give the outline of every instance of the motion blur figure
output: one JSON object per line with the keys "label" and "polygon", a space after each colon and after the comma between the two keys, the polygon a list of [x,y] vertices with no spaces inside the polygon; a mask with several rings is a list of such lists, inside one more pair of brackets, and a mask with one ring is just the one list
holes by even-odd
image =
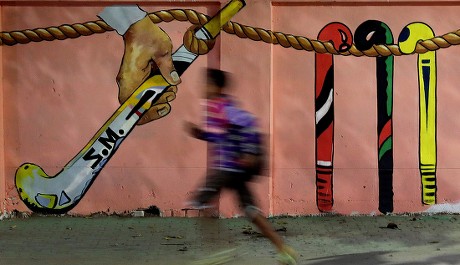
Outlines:
{"label": "motion blur figure", "polygon": [[247,217],[258,227],[262,234],[272,242],[278,251],[278,260],[283,264],[297,264],[297,255],[294,250],[286,245],[281,237],[277,234],[268,221],[262,214],[260,210],[255,204],[253,193],[249,188],[249,184],[260,172],[263,165],[264,155],[261,136],[258,127],[256,118],[251,114],[237,106],[235,99],[226,93],[229,81],[229,74],[221,70],[209,68],[205,71],[207,83],[203,91],[205,114],[203,128],[191,123],[186,123],[186,130],[191,136],[211,143],[210,167],[203,185],[199,188],[189,204],[190,208],[203,209],[212,207],[209,203],[224,189],[235,191],[238,195],[239,201]]}

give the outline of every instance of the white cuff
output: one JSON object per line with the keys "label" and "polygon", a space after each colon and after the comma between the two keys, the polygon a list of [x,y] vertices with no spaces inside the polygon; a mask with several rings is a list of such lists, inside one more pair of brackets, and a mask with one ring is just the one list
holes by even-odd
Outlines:
{"label": "white cuff", "polygon": [[136,5],[121,5],[115,6],[106,7],[98,16],[102,19],[111,27],[116,30],[119,35],[124,35],[128,29],[131,25],[147,16],[147,12],[146,12],[141,9]]}

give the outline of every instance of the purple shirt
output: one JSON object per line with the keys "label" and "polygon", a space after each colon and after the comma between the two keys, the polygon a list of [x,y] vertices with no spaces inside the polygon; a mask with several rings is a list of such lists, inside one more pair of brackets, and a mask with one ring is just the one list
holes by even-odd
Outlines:
{"label": "purple shirt", "polygon": [[257,155],[259,151],[260,139],[260,135],[257,129],[257,125],[255,117],[247,111],[237,107],[234,101],[228,96],[224,96],[219,98],[205,101],[205,111],[204,130],[200,138],[207,141],[212,142],[211,168],[229,171],[243,171],[238,161],[241,155],[245,153]]}

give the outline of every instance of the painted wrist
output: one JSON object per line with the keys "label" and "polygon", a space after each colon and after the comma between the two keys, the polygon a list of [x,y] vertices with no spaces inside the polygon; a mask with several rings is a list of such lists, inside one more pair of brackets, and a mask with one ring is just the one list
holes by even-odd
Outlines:
{"label": "painted wrist", "polygon": [[111,27],[116,30],[119,35],[124,35],[131,25],[142,19],[147,16],[147,12],[144,11],[136,5],[116,5],[114,6],[110,6],[105,8],[98,16],[103,20]]}

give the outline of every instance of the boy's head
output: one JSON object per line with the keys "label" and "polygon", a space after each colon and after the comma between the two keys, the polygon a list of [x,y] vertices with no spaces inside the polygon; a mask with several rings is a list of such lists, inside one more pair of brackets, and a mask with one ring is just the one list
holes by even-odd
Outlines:
{"label": "boy's head", "polygon": [[207,81],[206,92],[206,98],[212,98],[220,95],[226,91],[224,90],[228,87],[229,76],[227,72],[218,69],[210,68],[206,68],[206,77]]}
{"label": "boy's head", "polygon": [[219,69],[207,68],[207,77],[208,83],[212,84],[222,89],[223,88],[226,86],[227,78],[227,73]]}

